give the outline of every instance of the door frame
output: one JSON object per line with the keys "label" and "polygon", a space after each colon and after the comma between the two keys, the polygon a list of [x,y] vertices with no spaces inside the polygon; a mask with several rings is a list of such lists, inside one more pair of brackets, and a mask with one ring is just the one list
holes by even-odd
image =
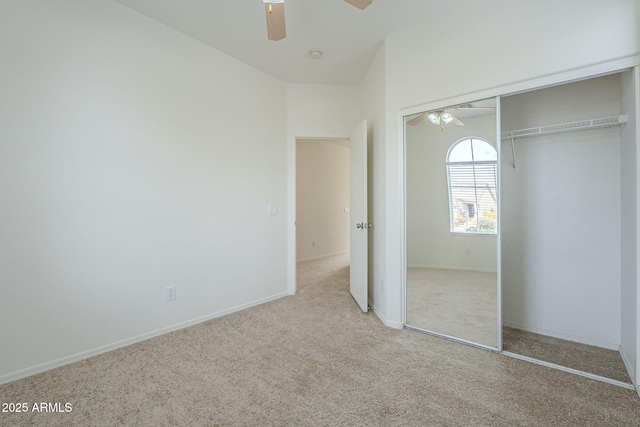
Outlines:
{"label": "door frame", "polygon": [[[636,107],[635,133],[636,149],[636,170],[640,172],[640,107],[640,70],[640,57],[635,56],[605,63],[595,68],[599,73],[582,76],[571,80],[561,81],[545,86],[530,88],[502,95],[501,98],[506,98],[511,96],[534,92],[551,87],[562,86],[581,81],[586,81],[606,76],[630,72],[631,78],[635,80],[635,92],[634,96]],[[621,334],[617,352],[621,357],[632,383],[630,383],[575,369],[527,356],[503,350],[500,352],[504,355],[532,363],[570,373],[624,388],[634,390],[640,395],[640,317],[636,316],[636,323],[633,327],[636,335],[634,352],[635,358],[635,365],[631,363],[623,349],[624,339]],[[640,180],[640,175],[636,175],[636,247],[640,247]],[[640,270],[637,270],[635,288],[636,293],[635,310],[636,315],[640,312]],[[636,264],[640,267],[640,252],[636,251]],[[638,65],[628,67],[624,65],[636,63]],[[618,320],[622,329],[623,323],[622,319]],[[621,307],[621,314],[624,315],[624,307]],[[620,111],[621,115],[625,111]]]}

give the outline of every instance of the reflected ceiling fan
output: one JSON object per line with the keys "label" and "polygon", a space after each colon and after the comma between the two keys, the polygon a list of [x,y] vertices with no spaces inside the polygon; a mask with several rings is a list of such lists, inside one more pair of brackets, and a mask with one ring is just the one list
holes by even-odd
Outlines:
{"label": "reflected ceiling fan", "polygon": [[414,126],[428,119],[433,124],[441,126],[441,133],[444,129],[445,125],[452,123],[459,126],[464,126],[464,123],[456,116],[451,111],[474,110],[495,110],[495,107],[475,107],[471,104],[463,104],[448,108],[425,112],[412,119],[407,122],[409,125]]}
{"label": "reflected ceiling fan", "polygon": [[[265,10],[267,23],[267,29],[268,39],[276,41],[280,40],[286,37],[286,30],[284,12],[284,0],[262,0],[265,6]],[[371,4],[373,0],[343,0],[348,3],[362,10],[363,10]]]}

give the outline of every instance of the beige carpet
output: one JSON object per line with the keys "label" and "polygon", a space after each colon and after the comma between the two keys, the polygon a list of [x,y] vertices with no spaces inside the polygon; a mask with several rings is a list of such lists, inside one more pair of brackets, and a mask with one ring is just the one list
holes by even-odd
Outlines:
{"label": "beige carpet", "polygon": [[631,383],[628,373],[619,352],[547,336],[512,328],[503,327],[503,350],[540,360],[601,376],[623,382]]}
{"label": "beige carpet", "polygon": [[636,392],[417,332],[391,329],[382,325],[375,315],[362,313],[348,293],[348,258],[340,257],[324,261],[312,261],[299,264],[299,294],[204,323],[0,387],[1,402],[71,402],[72,413],[26,414],[0,413],[0,426],[429,426],[640,426],[640,402]]}
{"label": "beige carpet", "polygon": [[497,273],[460,270],[425,268],[409,268],[407,272],[407,325],[497,348],[498,325],[497,320]]}

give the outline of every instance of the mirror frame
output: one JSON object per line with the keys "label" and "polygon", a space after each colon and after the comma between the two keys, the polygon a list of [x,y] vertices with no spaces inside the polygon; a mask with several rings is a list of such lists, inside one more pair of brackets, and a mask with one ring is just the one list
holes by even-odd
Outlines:
{"label": "mirror frame", "polygon": [[[428,334],[492,351],[502,352],[502,299],[501,232],[501,158],[501,97],[497,95],[460,102],[460,98],[422,105],[402,111],[400,115],[402,126],[402,153],[401,157],[402,163],[402,254],[402,323],[405,328],[419,331]],[[497,155],[497,202],[498,216],[496,237],[497,241],[496,265],[497,273],[497,305],[496,309],[497,319],[497,342],[495,347],[456,337],[412,326],[407,325],[407,130],[407,117],[420,113],[442,109],[455,105],[475,102],[494,98],[496,107],[495,115],[496,123],[496,131],[495,140]]]}

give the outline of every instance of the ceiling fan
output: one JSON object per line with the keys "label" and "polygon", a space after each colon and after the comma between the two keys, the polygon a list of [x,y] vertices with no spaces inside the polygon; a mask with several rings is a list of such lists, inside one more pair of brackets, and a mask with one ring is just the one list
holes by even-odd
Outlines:
{"label": "ceiling fan", "polygon": [[464,126],[464,123],[450,111],[463,110],[495,110],[495,107],[475,107],[471,104],[464,104],[448,108],[425,112],[412,119],[407,122],[409,125],[414,126],[428,119],[431,123],[441,126],[441,133],[444,129],[445,125],[452,123],[459,126]]}
{"label": "ceiling fan", "polygon": [[[286,37],[286,30],[284,14],[284,0],[262,0],[265,6],[265,10],[267,23],[267,29],[268,39],[276,41]],[[373,0],[343,0],[348,3],[362,10],[371,4]]]}

